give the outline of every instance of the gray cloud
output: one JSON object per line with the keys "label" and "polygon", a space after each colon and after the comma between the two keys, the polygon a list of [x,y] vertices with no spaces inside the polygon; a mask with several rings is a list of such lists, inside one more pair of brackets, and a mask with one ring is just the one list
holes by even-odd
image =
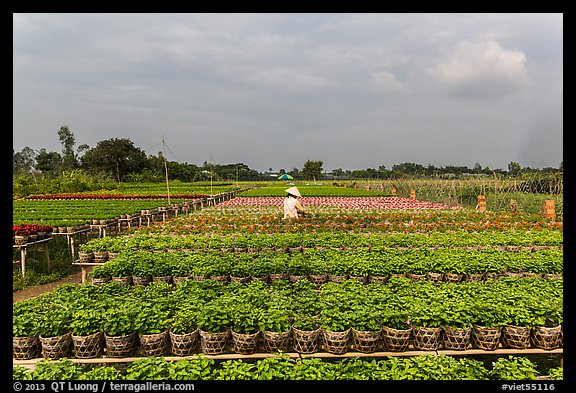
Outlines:
{"label": "gray cloud", "polygon": [[115,137],[128,138],[151,154],[156,154],[163,135],[175,160],[199,164],[211,158],[220,163],[243,162],[256,170],[301,168],[306,159],[323,160],[325,169],[355,169],[410,162],[438,165],[480,165],[504,169],[511,160],[532,167],[557,166],[562,159],[563,14],[160,14],[14,14],[13,130],[15,151],[26,146],[60,152],[57,129],[68,124],[78,143],[94,146],[98,141]]}

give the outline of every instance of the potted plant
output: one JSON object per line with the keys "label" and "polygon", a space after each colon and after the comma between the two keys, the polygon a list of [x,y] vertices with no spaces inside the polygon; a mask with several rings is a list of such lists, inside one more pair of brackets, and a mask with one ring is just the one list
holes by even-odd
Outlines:
{"label": "potted plant", "polygon": [[75,311],[72,315],[72,320],[70,324],[70,328],[72,335],[73,353],[76,358],[95,358],[102,354],[104,347],[104,337],[102,327],[102,310],[98,308],[91,308],[83,309],[83,308]]}
{"label": "potted plant", "polygon": [[175,311],[172,321],[172,325],[169,332],[172,353],[177,356],[188,356],[194,353],[199,338],[198,317],[198,310],[196,306],[186,304],[186,305]]}
{"label": "potted plant", "polygon": [[321,311],[319,317],[319,325],[321,329],[321,334],[323,343],[323,347],[327,352],[335,354],[343,354],[347,352],[350,338],[351,336],[351,322],[350,324],[351,315],[348,310],[328,306]]}
{"label": "potted plant", "polygon": [[40,316],[40,332],[39,337],[42,349],[42,354],[45,359],[59,359],[69,356],[72,345],[71,334],[69,326],[71,319],[71,315],[70,311],[56,304]]}
{"label": "potted plant", "polygon": [[233,348],[236,353],[245,354],[251,354],[257,351],[260,336],[259,323],[262,313],[261,309],[254,307],[250,303],[239,298],[234,303],[230,311],[231,333]]}
{"label": "potted plant", "polygon": [[290,345],[292,318],[292,312],[286,303],[279,302],[270,304],[264,311],[258,323],[259,325],[259,330],[261,331],[265,349],[269,352],[276,352],[280,351],[284,352],[288,352]]}
{"label": "potted plant", "polygon": [[202,353],[210,355],[225,353],[226,347],[230,334],[230,318],[228,310],[229,306],[215,300],[206,304],[199,310],[198,317],[198,323],[200,338],[201,349]]}
{"label": "potted plant", "polygon": [[377,351],[379,347],[382,327],[381,324],[381,311],[375,307],[370,305],[359,303],[351,311],[351,321],[352,347],[360,352],[367,353],[371,353]]}
{"label": "potted plant", "polygon": [[103,313],[103,318],[102,327],[104,334],[106,345],[106,355],[115,358],[127,357],[133,354],[136,350],[138,342],[138,337],[134,323],[139,309],[133,304],[129,302],[125,303],[118,301],[108,305]]}
{"label": "potted plant", "polygon": [[307,313],[298,313],[294,315],[292,327],[293,337],[293,348],[296,352],[303,353],[312,353],[317,352],[321,333],[320,322],[318,317]]}
{"label": "potted plant", "polygon": [[40,329],[40,322],[37,313],[32,309],[18,313],[14,313],[12,320],[13,330],[13,357],[19,360],[32,359],[38,357],[41,352],[41,344],[39,339]]}
{"label": "potted plant", "polygon": [[145,356],[161,356],[167,354],[169,342],[169,330],[171,319],[167,310],[156,304],[146,303],[141,306],[134,322],[134,327],[138,334],[141,352]]}

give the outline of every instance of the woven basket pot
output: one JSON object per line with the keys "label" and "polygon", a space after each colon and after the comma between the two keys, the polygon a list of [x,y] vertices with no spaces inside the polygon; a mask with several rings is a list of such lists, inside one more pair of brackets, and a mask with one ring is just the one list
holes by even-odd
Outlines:
{"label": "woven basket pot", "polygon": [[371,283],[375,283],[386,284],[388,281],[388,277],[386,276],[369,276],[369,282]]}
{"label": "woven basket pot", "polygon": [[412,280],[415,281],[422,280],[426,279],[426,274],[412,273],[407,273],[406,276]]}
{"label": "woven basket pot", "polygon": [[103,263],[107,261],[108,261],[108,251],[95,251],[94,254],[94,262],[97,263]]}
{"label": "woven basket pot", "polygon": [[159,333],[147,334],[139,334],[139,340],[140,348],[142,355],[147,356],[159,356],[166,355],[169,351],[170,347],[169,336],[169,330],[164,331]]}
{"label": "woven basket pot", "polygon": [[179,334],[173,333],[170,329],[169,333],[171,348],[171,352],[176,356],[188,356],[196,353],[197,345],[199,341],[199,328],[191,332],[183,334]]}
{"label": "woven basket pot", "polygon": [[372,332],[370,331],[362,331],[351,328],[352,338],[352,347],[356,350],[360,352],[367,353],[372,353],[377,351],[379,347],[380,343],[381,335],[381,331]]}
{"label": "woven basket pot", "polygon": [[465,276],[464,274],[447,272],[448,273],[444,273],[444,282],[450,282],[455,283],[463,281]]}
{"label": "woven basket pot", "polygon": [[71,333],[67,333],[62,335],[51,337],[39,337],[41,345],[42,351],[42,356],[46,359],[58,359],[67,357],[71,354],[72,344]]}
{"label": "woven basket pot", "polygon": [[348,276],[346,275],[336,275],[328,274],[328,281],[336,283],[340,283],[348,279]]}
{"label": "woven basket pot", "polygon": [[291,345],[291,330],[284,332],[262,331],[262,338],[264,346],[264,351],[274,353],[280,351],[285,352],[289,352]]}
{"label": "woven basket pot", "polygon": [[487,272],[485,273],[484,274],[484,279],[487,280],[496,280],[500,279],[501,275],[500,273],[492,272]]}
{"label": "woven basket pot", "polygon": [[28,236],[27,236],[18,235],[14,236],[14,244],[17,245],[23,245],[27,243],[28,241]]}
{"label": "woven basket pot", "polygon": [[309,274],[309,276],[308,276],[310,280],[313,284],[319,285],[323,284],[328,281],[328,278],[327,274]]}
{"label": "woven basket pot", "polygon": [[200,281],[204,281],[210,278],[208,277],[210,276],[202,275],[191,275],[190,277],[192,280],[200,282]]}
{"label": "woven basket pot", "polygon": [[161,282],[169,284],[172,284],[173,280],[172,281],[172,276],[153,276],[152,279],[153,282]]}
{"label": "woven basket pot", "polygon": [[413,345],[415,349],[422,350],[435,350],[439,348],[440,344],[440,337],[442,329],[438,327],[428,327],[416,326],[412,328],[413,334]]}
{"label": "woven basket pot", "polygon": [[308,275],[298,275],[290,274],[289,277],[289,281],[292,283],[294,283],[301,280],[308,279]]}
{"label": "woven basket pot", "polygon": [[130,276],[126,276],[128,277],[112,277],[112,281],[114,281],[122,285],[124,285],[128,286],[132,285],[132,277]]}
{"label": "woven basket pot", "polygon": [[549,350],[556,349],[562,347],[562,324],[557,326],[551,327],[537,326],[532,328],[531,333],[531,343],[534,347],[542,349]]}
{"label": "woven basket pot", "polygon": [[490,328],[479,325],[473,325],[472,332],[472,342],[473,346],[479,349],[489,350],[493,350],[497,349],[500,343],[502,329],[499,327]]}
{"label": "woven basket pot", "polygon": [[177,276],[173,277],[173,283],[176,285],[181,283],[191,278],[192,277],[186,276]]}
{"label": "woven basket pot", "polygon": [[462,328],[444,327],[442,330],[441,340],[443,341],[443,345],[444,349],[457,350],[465,350],[469,348],[471,341],[471,334],[472,328]]}
{"label": "woven basket pot", "polygon": [[251,275],[249,279],[253,282],[259,282],[268,283],[269,281],[269,275],[267,274],[260,276]]}
{"label": "woven basket pot", "polygon": [[40,357],[41,353],[41,344],[38,336],[28,336],[24,337],[13,337],[13,358],[19,360],[24,360],[36,358]]}
{"label": "woven basket pot", "polygon": [[322,347],[326,352],[334,354],[343,354],[348,351],[349,343],[351,336],[351,330],[350,328],[343,331],[330,331],[322,329],[321,333],[322,341]]}
{"label": "woven basket pot", "polygon": [[366,284],[368,281],[368,276],[354,276],[350,275],[349,278],[350,279],[358,281],[362,283],[362,284]]}
{"label": "woven basket pot", "polygon": [[89,263],[93,261],[94,259],[94,253],[92,252],[78,252],[79,260],[82,263]]}
{"label": "woven basket pot", "polygon": [[229,329],[223,332],[214,333],[206,332],[202,330],[199,331],[200,337],[200,344],[202,353],[208,355],[212,355],[225,353],[227,349],[228,340],[230,336],[230,331]]}
{"label": "woven basket pot", "polygon": [[104,341],[104,336],[102,332],[97,332],[89,335],[83,336],[72,335],[73,355],[77,358],[95,358],[101,356],[103,352],[105,344]]}
{"label": "woven basket pot", "polygon": [[530,328],[521,326],[510,325],[506,325],[502,328],[501,341],[503,347],[518,349],[527,349],[530,345]]}
{"label": "woven basket pot", "polygon": [[106,353],[107,357],[118,358],[127,357],[132,355],[135,353],[138,346],[138,337],[137,333],[133,333],[126,335],[114,336],[110,336],[105,333]]}
{"label": "woven basket pot", "polygon": [[484,274],[480,273],[469,273],[471,274],[466,274],[465,279],[466,281],[471,282],[479,282],[484,280]]}
{"label": "woven basket pot", "polygon": [[279,282],[277,281],[284,280],[289,280],[289,275],[285,273],[270,273],[268,276],[269,282],[272,283]]}
{"label": "woven basket pot", "polygon": [[246,283],[250,282],[251,278],[250,275],[244,276],[236,276],[230,275],[230,282],[235,283],[237,282],[242,283]]}
{"label": "woven basket pot", "polygon": [[136,286],[144,286],[148,285],[151,281],[152,280],[150,276],[146,277],[136,276],[132,276],[132,284]]}
{"label": "woven basket pot", "polygon": [[563,276],[562,274],[546,273],[548,274],[543,274],[543,278],[548,279],[559,279],[563,278]]}
{"label": "woven basket pot", "polygon": [[441,273],[431,272],[427,272],[426,275],[426,279],[436,283],[436,282],[440,282],[443,281],[443,274]]}
{"label": "woven basket pot", "polygon": [[302,353],[313,353],[318,351],[319,341],[322,330],[320,328],[311,331],[301,330],[294,327],[292,328],[293,336],[293,348],[295,352]]}
{"label": "woven basket pot", "polygon": [[111,281],[111,277],[108,277],[104,278],[92,278],[92,284],[96,286],[98,286],[107,283]]}
{"label": "woven basket pot", "polygon": [[404,329],[396,329],[384,326],[382,330],[382,341],[383,345],[386,350],[398,352],[407,350],[409,345],[412,332],[412,328]]}
{"label": "woven basket pot", "polygon": [[231,330],[232,343],[234,352],[240,354],[248,355],[257,352],[259,346],[260,340],[260,332],[251,333],[247,334],[235,332],[234,330]]}
{"label": "woven basket pot", "polygon": [[230,276],[228,275],[221,275],[217,276],[211,276],[210,279],[211,279],[218,282],[222,284],[228,284],[230,281]]}

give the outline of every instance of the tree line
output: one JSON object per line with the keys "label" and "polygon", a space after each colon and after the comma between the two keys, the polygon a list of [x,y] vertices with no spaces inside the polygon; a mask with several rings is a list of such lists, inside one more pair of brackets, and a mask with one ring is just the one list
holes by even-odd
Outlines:
{"label": "tree line", "polygon": [[286,173],[298,180],[311,180],[332,179],[336,180],[357,179],[400,179],[406,177],[428,177],[459,178],[467,176],[489,176],[495,173],[507,176],[516,176],[526,173],[535,173],[554,174],[562,172],[562,163],[556,168],[535,169],[527,167],[523,168],[516,162],[510,162],[507,170],[484,168],[477,162],[472,169],[465,166],[454,166],[436,167],[432,165],[425,166],[408,162],[395,165],[388,169],[382,165],[376,169],[372,168],[353,170],[335,169],[328,173],[323,167],[323,160],[307,160],[301,169],[295,167],[290,170],[281,169],[274,174],[271,167],[268,172],[259,172],[242,163],[218,164],[205,162],[201,165],[168,161],[161,151],[156,155],[148,155],[128,138],[114,138],[100,141],[93,147],[83,144],[76,147],[76,138],[68,126],[62,126],[58,131],[58,136],[62,146],[62,152],[48,151],[44,148],[38,151],[26,146],[20,152],[13,151],[13,177],[31,178],[33,182],[52,181],[61,178],[77,178],[82,176],[106,182],[151,182],[164,181],[167,170],[170,179],[186,182],[213,180],[219,181],[226,180],[246,181],[267,180],[279,175]]}

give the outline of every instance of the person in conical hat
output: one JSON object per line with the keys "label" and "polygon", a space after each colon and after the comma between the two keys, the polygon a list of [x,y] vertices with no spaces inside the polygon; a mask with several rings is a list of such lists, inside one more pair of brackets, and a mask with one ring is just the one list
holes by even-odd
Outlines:
{"label": "person in conical hat", "polygon": [[284,210],[284,219],[291,218],[299,219],[299,213],[304,213],[305,211],[304,207],[300,203],[299,199],[301,195],[297,187],[296,186],[286,189],[287,195],[284,199],[284,204],[283,202]]}

